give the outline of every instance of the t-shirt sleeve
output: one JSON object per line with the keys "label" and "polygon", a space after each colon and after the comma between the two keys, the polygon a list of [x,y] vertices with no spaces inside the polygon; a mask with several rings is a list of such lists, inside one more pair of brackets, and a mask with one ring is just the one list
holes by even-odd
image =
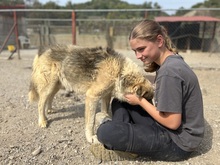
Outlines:
{"label": "t-shirt sleeve", "polygon": [[157,108],[158,111],[165,112],[182,113],[182,81],[178,78],[173,77],[166,75],[167,76],[162,76],[156,81],[155,100],[155,104]]}

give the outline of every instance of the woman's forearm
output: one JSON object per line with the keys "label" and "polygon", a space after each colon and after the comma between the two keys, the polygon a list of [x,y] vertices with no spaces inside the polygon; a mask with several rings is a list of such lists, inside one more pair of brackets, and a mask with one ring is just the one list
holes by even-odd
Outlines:
{"label": "woman's forearm", "polygon": [[176,130],[180,125],[181,123],[181,114],[171,113],[166,112],[166,114],[164,111],[164,113],[157,110],[157,108],[146,100],[147,99],[142,98],[141,100],[140,98],[139,104],[143,109],[149,113],[149,115],[151,115],[157,122],[170,129]]}

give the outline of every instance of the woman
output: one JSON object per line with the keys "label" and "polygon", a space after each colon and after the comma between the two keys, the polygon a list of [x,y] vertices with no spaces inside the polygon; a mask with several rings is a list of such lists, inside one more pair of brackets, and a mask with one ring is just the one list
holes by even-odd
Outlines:
{"label": "woman", "polygon": [[[178,55],[169,38],[164,27],[151,20],[144,20],[136,25],[131,32],[129,38],[130,45],[137,58],[143,62],[146,67],[145,70],[148,72],[152,72],[156,71],[155,86],[155,92],[154,105],[149,102],[144,98],[140,98],[133,94],[126,94],[127,103],[113,99],[112,104],[112,121],[107,121],[100,125],[97,131],[98,140],[105,146],[103,147],[111,151],[121,151],[149,157],[155,160],[172,161],[179,161],[189,158],[190,155],[200,144],[204,134],[204,128],[203,105],[202,96],[198,80],[196,76],[180,55]],[[93,151],[94,155],[97,156],[97,153]]]}

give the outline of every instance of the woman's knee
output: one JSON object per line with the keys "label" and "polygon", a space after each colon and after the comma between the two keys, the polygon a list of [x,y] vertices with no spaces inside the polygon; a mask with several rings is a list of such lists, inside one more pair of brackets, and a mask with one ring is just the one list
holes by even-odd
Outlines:
{"label": "woman's knee", "polygon": [[110,136],[111,136],[110,133],[111,128],[110,121],[108,121],[100,125],[98,129],[97,130],[97,137],[100,142],[104,144],[106,143],[106,140],[107,142]]}
{"label": "woman's knee", "polygon": [[100,142],[106,145],[109,144],[107,145],[114,146],[119,144],[117,143],[127,143],[127,142],[129,139],[129,128],[128,124],[122,122],[108,121],[100,125],[97,131],[97,137]]}

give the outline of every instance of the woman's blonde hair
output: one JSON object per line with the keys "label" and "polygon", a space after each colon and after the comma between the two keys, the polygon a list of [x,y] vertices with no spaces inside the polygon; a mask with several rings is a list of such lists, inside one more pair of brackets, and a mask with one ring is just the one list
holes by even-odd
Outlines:
{"label": "woman's blonde hair", "polygon": [[[158,35],[162,35],[164,38],[166,48],[174,53],[178,53],[170,38],[167,33],[166,29],[158,23],[155,21],[146,19],[137,24],[132,30],[129,36],[129,40],[134,39],[139,39],[151,41],[153,42],[156,41]],[[159,67],[155,62],[153,62],[150,64],[145,66],[145,71],[148,72],[152,72],[156,71]]]}

